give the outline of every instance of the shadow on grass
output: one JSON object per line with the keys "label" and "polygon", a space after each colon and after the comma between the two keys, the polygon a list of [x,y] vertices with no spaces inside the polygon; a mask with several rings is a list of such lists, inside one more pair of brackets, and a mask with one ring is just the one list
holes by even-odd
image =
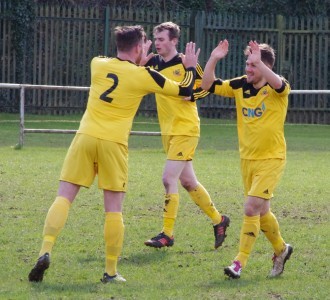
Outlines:
{"label": "shadow on grass", "polygon": [[207,290],[215,288],[216,289],[235,289],[235,290],[252,286],[255,287],[256,283],[256,282],[255,278],[251,277],[236,279],[229,278],[221,273],[220,273],[218,277],[214,278],[214,279],[203,282],[200,283],[201,286]]}
{"label": "shadow on grass", "polygon": [[140,252],[138,253],[132,254],[129,256],[124,257],[120,258],[126,263],[124,264],[133,265],[155,264],[155,261],[160,261],[165,262],[172,256],[170,251],[167,250],[169,249],[156,249],[150,248],[152,249],[145,249],[144,252]]}
{"label": "shadow on grass", "polygon": [[76,295],[79,294],[85,295],[89,293],[95,293],[103,289],[104,284],[96,281],[97,282],[83,282],[79,283],[75,282],[70,282],[62,283],[64,282],[53,283],[49,283],[45,282],[41,283],[30,283],[32,293],[41,294],[48,293],[46,292],[57,294],[65,293],[66,295],[71,294],[80,297]]}

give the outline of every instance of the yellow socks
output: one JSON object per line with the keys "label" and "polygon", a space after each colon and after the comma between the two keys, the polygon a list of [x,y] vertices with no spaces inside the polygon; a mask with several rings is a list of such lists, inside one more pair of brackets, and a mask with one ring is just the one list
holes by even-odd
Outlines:
{"label": "yellow socks", "polygon": [[41,249],[38,256],[42,256],[45,252],[51,253],[52,249],[57,237],[60,233],[64,226],[66,222],[71,204],[69,200],[63,197],[58,196],[55,200],[50,208],[46,217],[44,226],[43,235],[43,241]]}
{"label": "yellow socks", "polygon": [[176,219],[179,205],[179,194],[169,194],[165,195],[165,196],[163,220],[163,230],[162,230],[166,235],[170,237],[173,235],[175,220]]}
{"label": "yellow socks", "polygon": [[235,259],[240,261],[243,268],[244,268],[247,262],[249,256],[253,248],[255,242],[259,234],[260,228],[260,216],[254,216],[250,217],[245,215],[243,221],[243,225],[241,231],[240,238],[239,253]]}
{"label": "yellow socks", "polygon": [[255,242],[259,234],[260,229],[263,231],[267,238],[271,243],[274,249],[275,254],[278,255],[282,252],[285,246],[285,242],[281,236],[278,223],[276,218],[270,210],[263,216],[251,216],[253,217],[244,216],[243,224],[240,236],[240,240],[239,253],[235,259],[240,261],[244,269]]}
{"label": "yellow socks", "polygon": [[117,265],[118,259],[121,253],[123,244],[124,236],[124,227],[122,213],[120,212],[105,212],[104,236],[105,241],[106,263],[105,271],[108,275],[113,276],[117,273]]}
{"label": "yellow socks", "polygon": [[189,194],[191,198],[202,210],[212,221],[214,225],[220,224],[222,217],[221,215],[215,207],[212,201],[210,196],[205,188],[200,184],[195,188],[195,189],[189,192]]}
{"label": "yellow socks", "polygon": [[[195,188],[195,189],[189,192],[190,197],[202,210],[212,221],[214,225],[221,223],[222,216],[215,207],[206,189],[200,184]],[[179,194],[165,194],[164,212],[163,216],[164,218],[163,231],[166,235],[170,237],[173,235],[175,220],[177,216],[177,213],[179,205]]]}
{"label": "yellow socks", "polygon": [[279,229],[279,225],[277,220],[274,214],[270,211],[268,211],[265,215],[260,218],[260,228],[272,245],[274,250],[275,254],[278,255],[282,252],[285,247],[285,243],[280,233]]}

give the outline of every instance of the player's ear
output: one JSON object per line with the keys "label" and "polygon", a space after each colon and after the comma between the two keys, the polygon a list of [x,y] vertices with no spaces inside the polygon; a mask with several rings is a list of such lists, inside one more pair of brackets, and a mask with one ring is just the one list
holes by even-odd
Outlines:
{"label": "player's ear", "polygon": [[136,48],[134,48],[136,53],[138,54],[142,53],[143,47],[142,43],[138,43],[135,47]]}
{"label": "player's ear", "polygon": [[171,41],[175,47],[178,45],[178,38],[173,38]]}

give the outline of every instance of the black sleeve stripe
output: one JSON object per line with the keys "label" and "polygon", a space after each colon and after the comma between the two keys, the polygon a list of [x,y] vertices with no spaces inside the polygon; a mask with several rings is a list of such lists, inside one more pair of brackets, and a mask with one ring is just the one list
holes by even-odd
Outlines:
{"label": "black sleeve stripe", "polygon": [[230,80],[230,85],[233,89],[237,89],[242,88],[244,84],[246,81],[246,77],[239,77],[241,78],[237,78]]}
{"label": "black sleeve stripe", "polygon": [[185,87],[180,86],[179,89],[179,95],[182,96],[191,96],[191,92],[188,92],[187,88]]}
{"label": "black sleeve stripe", "polygon": [[165,82],[166,82],[166,78],[164,77],[159,73],[153,70],[148,67],[146,67],[146,69],[157,84],[162,88],[164,88]]}
{"label": "black sleeve stripe", "polygon": [[282,93],[285,89],[288,82],[285,78],[281,77],[282,82],[282,86],[278,89],[276,89],[277,94],[278,93]]}
{"label": "black sleeve stripe", "polygon": [[218,79],[215,80],[211,86],[209,90],[210,93],[214,93],[215,89],[215,86],[218,85],[222,85],[222,80],[218,78]]}
{"label": "black sleeve stripe", "polygon": [[284,90],[286,85],[282,80],[282,86],[278,89],[276,89],[277,94],[278,93],[282,93]]}
{"label": "black sleeve stripe", "polygon": [[[193,68],[188,68],[186,71],[185,76],[182,82],[180,82],[179,91],[179,95],[184,96],[190,96],[195,77],[195,69]],[[148,67],[145,67],[145,68],[151,76],[156,83],[162,88],[164,88],[166,82],[166,78],[156,71],[153,70]]]}

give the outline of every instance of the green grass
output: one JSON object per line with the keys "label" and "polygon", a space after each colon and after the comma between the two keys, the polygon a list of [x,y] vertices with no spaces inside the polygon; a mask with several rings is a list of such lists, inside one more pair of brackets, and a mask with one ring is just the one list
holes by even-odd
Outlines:
{"label": "green grass", "polygon": [[[19,124],[17,115],[0,114],[0,262],[0,299],[327,299],[329,283],[329,193],[330,127],[313,125],[287,125],[288,162],[286,170],[272,202],[273,210],[278,218],[284,238],[294,246],[294,252],[282,277],[273,280],[266,278],[270,270],[272,250],[264,235],[260,235],[246,269],[239,280],[226,280],[223,275],[223,267],[229,264],[237,252],[243,209],[242,187],[239,169],[236,128],[234,124],[218,120],[202,119],[202,135],[194,163],[198,178],[208,190],[218,209],[232,218],[224,246],[216,251],[213,250],[213,235],[211,223],[190,200],[186,192],[180,189],[181,198],[179,215],[176,222],[175,243],[173,248],[157,250],[145,247],[143,242],[158,233],[162,225],[162,214],[163,190],[161,178],[165,157],[161,148],[160,137],[132,136],[130,140],[129,187],[124,205],[125,239],[119,270],[128,281],[121,285],[104,285],[99,282],[104,268],[103,220],[102,192],[97,189],[97,182],[89,189],[82,189],[70,211],[69,219],[54,248],[52,255],[52,263],[42,284],[30,284],[27,280],[27,275],[36,260],[41,243],[42,228],[45,216],[56,195],[58,177],[67,148],[73,136],[69,134],[26,134],[24,148],[16,151],[12,148],[18,141]],[[67,122],[54,122],[60,117],[40,116],[27,116],[26,128],[77,128],[80,116],[67,117]],[[137,118],[133,130],[159,131],[156,119]]]}

